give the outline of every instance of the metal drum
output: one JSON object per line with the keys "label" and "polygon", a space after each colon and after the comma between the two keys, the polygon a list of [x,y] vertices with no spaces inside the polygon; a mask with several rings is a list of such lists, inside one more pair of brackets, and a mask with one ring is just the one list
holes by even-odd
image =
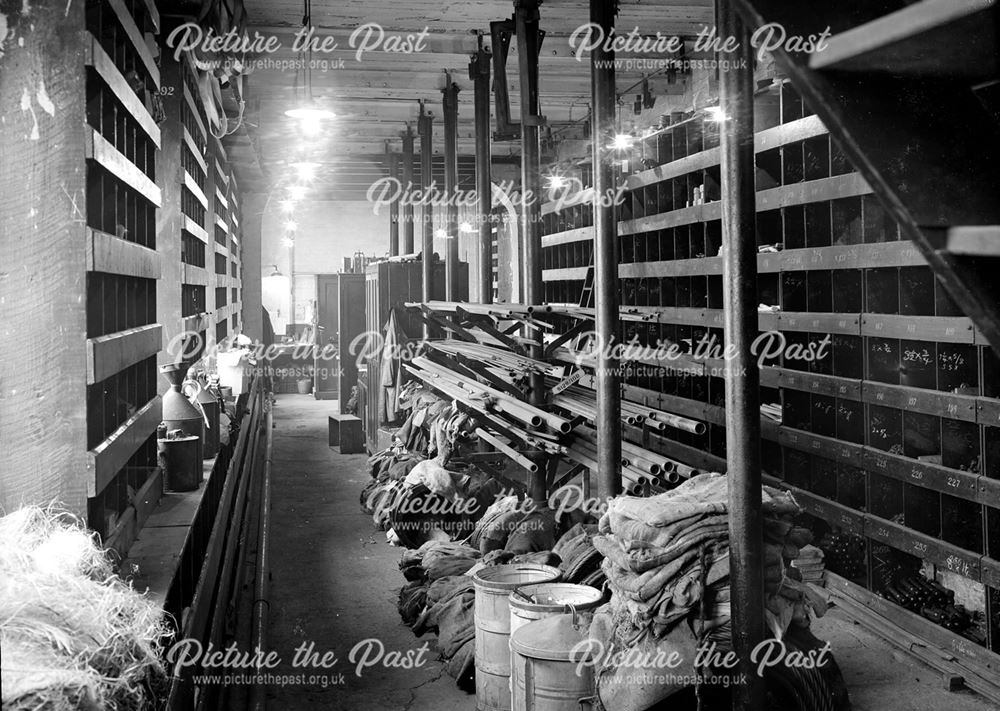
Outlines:
{"label": "metal drum", "polygon": [[558,581],[562,572],[551,566],[531,564],[513,564],[485,568],[475,573],[473,577],[475,588],[475,651],[477,711],[509,711],[511,707],[510,676],[510,617],[509,596],[514,589],[533,583],[552,582]]}
{"label": "metal drum", "polygon": [[580,616],[569,614],[549,617],[527,623],[511,634],[511,669],[512,711],[588,711],[596,706],[596,691],[594,677],[593,646],[588,643],[587,624],[580,624]]}
{"label": "metal drum", "polygon": [[163,473],[164,489],[168,491],[190,491],[198,489],[203,477],[203,465],[199,455],[201,450],[199,437],[189,435],[181,437],[158,439],[158,461]]}
{"label": "metal drum", "polygon": [[604,598],[603,593],[595,588],[584,585],[557,582],[534,584],[518,588],[510,595],[509,601],[511,617],[510,622],[511,634],[521,627],[533,621],[557,615],[575,612],[580,613],[589,613],[601,605]]}

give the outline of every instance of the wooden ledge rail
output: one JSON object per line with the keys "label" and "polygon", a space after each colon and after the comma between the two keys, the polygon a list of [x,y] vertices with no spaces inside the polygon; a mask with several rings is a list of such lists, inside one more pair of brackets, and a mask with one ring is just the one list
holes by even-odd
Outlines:
{"label": "wooden ledge rail", "polygon": [[117,475],[136,451],[156,430],[162,417],[160,396],[156,396],[139,410],[98,446],[89,451],[87,455],[87,496],[92,498],[100,494]]}
{"label": "wooden ledge rail", "polygon": [[141,360],[157,354],[162,346],[162,328],[160,324],[150,324],[89,339],[86,343],[87,357],[87,384],[98,383]]}

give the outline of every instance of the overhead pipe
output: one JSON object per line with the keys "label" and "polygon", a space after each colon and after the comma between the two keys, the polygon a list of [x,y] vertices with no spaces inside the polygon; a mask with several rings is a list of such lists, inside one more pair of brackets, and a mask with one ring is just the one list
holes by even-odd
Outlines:
{"label": "overhead pipe", "polygon": [[719,58],[721,67],[725,58],[728,69],[720,71],[721,121],[720,125],[723,262],[723,293],[725,352],[732,355],[728,360],[725,393],[727,471],[729,502],[729,539],[731,554],[732,622],[733,649],[738,660],[733,677],[739,681],[733,686],[732,707],[736,711],[754,711],[765,707],[765,684],[754,663],[753,651],[764,638],[764,590],[763,571],[762,484],[760,457],[759,369],[750,349],[758,331],[757,268],[753,100],[753,59],[749,30],[737,13],[735,0],[717,0],[716,11],[719,37],[734,39],[736,49]]}
{"label": "overhead pipe", "polygon": [[445,282],[446,300],[457,301],[459,297],[459,247],[457,194],[458,190],[458,165],[457,150],[458,98],[459,88],[457,84],[451,81],[451,77],[447,74],[447,85],[442,91],[442,97],[444,132],[444,167],[445,191],[447,196],[445,229],[447,233],[445,253]]}
{"label": "overhead pipe", "polygon": [[[414,134],[411,125],[407,124],[406,130],[402,135],[402,152],[401,156],[402,164],[401,182],[403,189],[409,194],[413,188]],[[402,208],[402,242],[399,254],[408,255],[414,252],[414,229],[413,218],[414,212],[412,200],[406,200]]]}
{"label": "overhead pipe", "polygon": [[477,300],[483,304],[493,303],[493,291],[492,246],[493,242],[491,214],[492,210],[490,99],[491,52],[483,47],[483,35],[478,35],[478,51],[469,64],[469,78],[474,81],[476,176],[478,243],[478,275],[479,291]]}
{"label": "overhead pipe", "polygon": [[[620,362],[612,354],[612,344],[616,339],[619,328],[618,279],[618,248],[616,207],[611,200],[605,201],[600,197],[615,194],[615,162],[610,147],[613,143],[616,111],[614,55],[603,42],[591,51],[592,126],[594,187],[593,193],[595,242],[594,247],[595,330],[599,347],[595,375],[597,396],[598,468],[598,495],[602,498],[615,496],[621,492],[621,399],[619,379]],[[590,22],[601,30],[605,38],[613,36],[617,3],[606,0],[590,0]]]}
{"label": "overhead pipe", "polygon": [[[424,303],[430,302],[432,298],[433,268],[433,205],[431,200],[424,200],[421,216],[422,222],[422,291]],[[433,115],[426,111],[421,101],[418,122],[418,131],[421,141],[421,182],[422,194],[426,196],[429,192],[433,181]],[[430,325],[425,322],[423,334],[425,339],[429,339],[431,335]]]}

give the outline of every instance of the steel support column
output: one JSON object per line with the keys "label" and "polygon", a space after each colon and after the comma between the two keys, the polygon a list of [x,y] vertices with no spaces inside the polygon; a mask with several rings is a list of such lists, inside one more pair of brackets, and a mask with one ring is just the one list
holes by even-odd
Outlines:
{"label": "steel support column", "polygon": [[449,76],[446,88],[442,90],[443,100],[445,192],[447,196],[445,229],[447,233],[445,264],[445,298],[449,301],[457,301],[459,296],[459,240],[457,194],[458,188],[457,129],[458,117],[458,99],[459,87]]}
{"label": "steel support column", "polygon": [[[431,299],[431,286],[433,279],[433,207],[430,200],[424,202],[421,215],[422,223],[422,269],[423,301],[428,303]],[[421,142],[421,186],[423,195],[427,195],[433,180],[433,169],[432,165],[433,151],[433,115],[426,111],[421,102],[418,126],[418,131]],[[424,328],[424,338],[429,338],[431,334],[429,325],[425,321]]]}
{"label": "steel support column", "polygon": [[[413,190],[414,135],[411,127],[408,123],[406,130],[402,135],[402,167],[401,182],[403,189],[408,193]],[[402,207],[401,219],[402,223],[402,242],[399,253],[411,255],[414,251],[414,231],[413,216],[414,212],[412,201],[408,200]]]}
{"label": "steel support column", "polygon": [[[596,333],[599,350],[596,373],[598,462],[598,496],[602,498],[621,494],[621,400],[619,371],[620,363],[613,355],[612,347],[620,331],[617,227],[616,207],[611,200],[602,201],[601,197],[614,194],[616,174],[613,144],[616,109],[614,52],[605,50],[603,45],[591,51],[592,130],[593,146],[595,243],[594,247],[595,281]],[[590,0],[590,22],[600,27],[606,37],[612,36],[618,3],[605,0]]]}
{"label": "steel support column", "polygon": [[[521,169],[521,185],[522,201],[521,224],[524,286],[523,290],[524,304],[540,304],[544,302],[542,276],[540,202],[541,190],[539,128],[546,121],[539,113],[538,70],[540,38],[539,33],[539,0],[515,0],[515,33],[517,37],[520,93]],[[537,505],[544,506],[546,497],[543,466],[539,473],[531,474],[530,493]],[[533,372],[530,383],[530,401],[537,406],[544,403],[544,375]],[[539,359],[543,357],[541,333],[525,332],[536,340],[530,351],[530,356]]]}
{"label": "steel support column", "polygon": [[491,150],[490,121],[490,95],[491,53],[482,47],[483,38],[480,34],[478,52],[470,62],[469,69],[470,79],[474,81],[475,132],[476,150],[476,174],[478,245],[478,280],[479,286],[478,301],[485,304],[492,303],[493,287],[492,256],[492,225]]}
{"label": "steel support column", "polygon": [[724,253],[723,288],[725,347],[727,354],[725,385],[727,468],[730,510],[729,533],[731,556],[732,618],[733,649],[739,660],[733,674],[746,680],[733,688],[733,710],[754,711],[764,708],[765,690],[763,681],[751,659],[751,652],[764,636],[764,598],[763,577],[760,450],[759,370],[750,348],[758,332],[755,215],[755,184],[753,102],[753,60],[748,29],[736,14],[735,0],[717,0],[716,15],[720,38],[735,38],[739,49],[725,56],[731,68],[720,70],[722,231]]}
{"label": "steel support column", "polygon": [[[400,216],[400,207],[398,194],[390,201],[389,212],[390,224],[389,247],[389,256],[397,256],[400,254],[399,230]],[[389,176],[396,181],[398,178],[398,155],[394,153],[390,153],[388,143],[386,145],[386,154]]]}

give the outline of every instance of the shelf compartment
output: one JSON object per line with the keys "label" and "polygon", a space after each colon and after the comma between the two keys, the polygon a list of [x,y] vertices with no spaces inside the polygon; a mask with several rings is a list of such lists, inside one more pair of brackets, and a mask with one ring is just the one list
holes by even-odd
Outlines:
{"label": "shelf compartment", "polygon": [[162,417],[160,396],[156,395],[102,442],[88,451],[88,470],[93,474],[87,476],[87,494],[91,499],[101,493],[118,474],[132,456],[155,431]]}

